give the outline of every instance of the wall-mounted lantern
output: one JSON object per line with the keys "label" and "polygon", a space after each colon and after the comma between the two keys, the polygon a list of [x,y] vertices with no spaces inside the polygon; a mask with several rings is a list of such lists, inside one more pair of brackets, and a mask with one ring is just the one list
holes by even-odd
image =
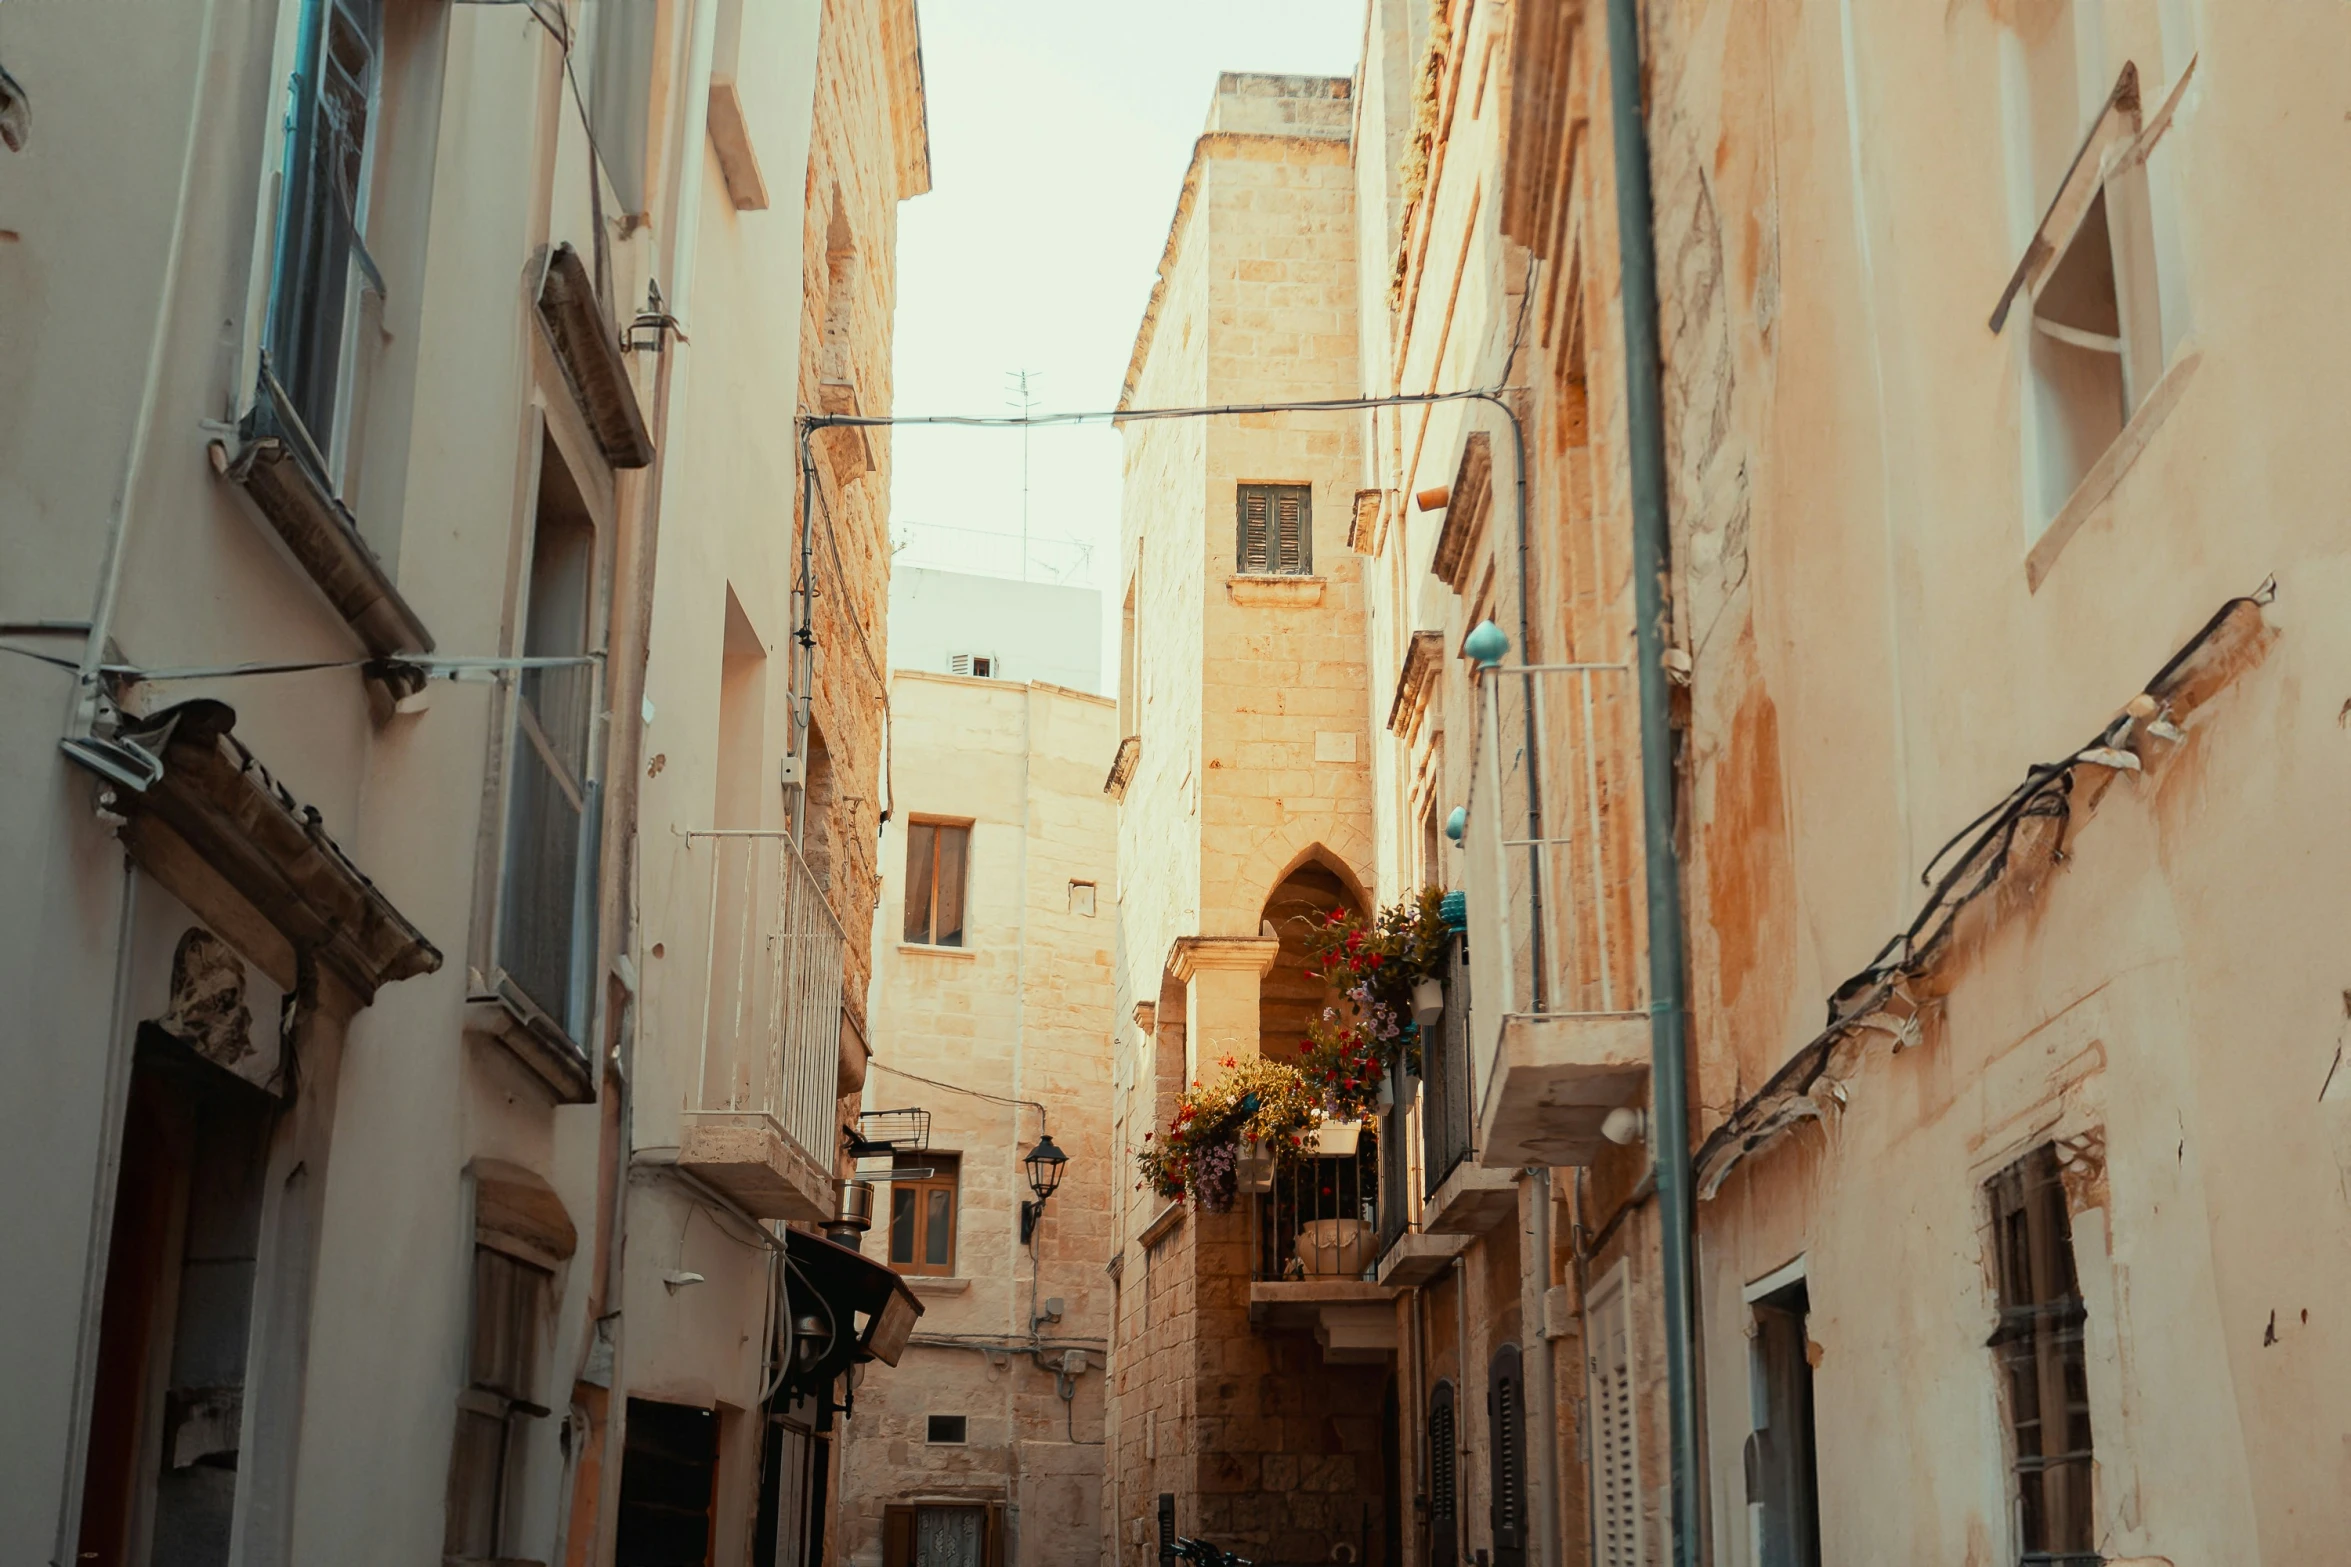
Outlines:
{"label": "wall-mounted lantern", "polygon": [[1040,1142],[1024,1157],[1023,1164],[1036,1197],[1021,1204],[1021,1240],[1024,1245],[1031,1241],[1047,1201],[1059,1186],[1068,1156],[1054,1144],[1048,1133],[1040,1135]]}

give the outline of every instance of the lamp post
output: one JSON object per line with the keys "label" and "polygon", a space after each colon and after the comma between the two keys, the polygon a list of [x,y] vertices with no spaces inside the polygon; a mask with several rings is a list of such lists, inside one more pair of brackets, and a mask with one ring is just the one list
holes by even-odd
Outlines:
{"label": "lamp post", "polygon": [[1025,1156],[1023,1163],[1035,1196],[1033,1200],[1024,1200],[1021,1206],[1021,1242],[1025,1245],[1031,1241],[1047,1201],[1060,1184],[1067,1156],[1047,1134],[1041,1134],[1038,1144]]}

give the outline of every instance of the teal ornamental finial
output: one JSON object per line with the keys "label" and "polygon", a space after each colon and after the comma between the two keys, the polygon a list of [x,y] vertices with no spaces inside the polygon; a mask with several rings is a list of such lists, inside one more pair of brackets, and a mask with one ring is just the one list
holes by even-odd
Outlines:
{"label": "teal ornamental finial", "polygon": [[1493,669],[1499,666],[1510,645],[1507,635],[1489,618],[1482,622],[1469,633],[1463,645],[1463,650],[1482,670]]}

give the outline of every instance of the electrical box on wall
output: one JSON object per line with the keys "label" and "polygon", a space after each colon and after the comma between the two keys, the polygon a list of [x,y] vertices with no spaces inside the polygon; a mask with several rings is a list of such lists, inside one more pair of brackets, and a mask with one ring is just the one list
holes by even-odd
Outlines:
{"label": "electrical box on wall", "polygon": [[803,759],[801,755],[794,753],[787,753],[781,757],[780,770],[780,781],[784,787],[798,787],[804,785]]}

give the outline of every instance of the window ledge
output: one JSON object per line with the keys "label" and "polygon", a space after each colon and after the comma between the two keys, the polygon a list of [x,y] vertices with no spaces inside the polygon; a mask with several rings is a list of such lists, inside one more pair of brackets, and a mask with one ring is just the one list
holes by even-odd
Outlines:
{"label": "window ledge", "polygon": [[906,1284],[918,1295],[960,1295],[969,1291],[973,1281],[968,1278],[919,1275],[906,1274],[901,1276]]}
{"label": "window ledge", "polygon": [[1181,1200],[1169,1202],[1154,1218],[1144,1225],[1137,1235],[1138,1243],[1147,1248],[1173,1232],[1183,1221],[1186,1210]]}
{"label": "window ledge", "polygon": [[469,1000],[462,1025],[465,1036],[501,1045],[546,1086],[557,1103],[589,1104],[596,1100],[596,1078],[585,1053],[553,1022],[501,977],[496,994]]}
{"label": "window ledge", "polygon": [[2051,570],[2060,552],[2091,515],[2103,507],[2181,398],[2201,359],[2200,351],[2192,349],[2182,355],[2162,377],[2120,433],[2086,473],[2060,511],[2029,549],[2025,562],[2028,591],[2036,592]]}
{"label": "window ledge", "polygon": [[1245,606],[1288,607],[1311,607],[1321,602],[1328,578],[1320,576],[1237,574],[1227,577],[1228,594],[1234,603]]}
{"label": "window ledge", "polygon": [[223,442],[211,442],[210,459],[216,472],[242,493],[370,653],[381,659],[432,651],[435,641],[360,534],[356,520],[282,437],[264,434],[231,453]]}
{"label": "window ledge", "polygon": [[899,953],[967,960],[977,959],[977,951],[969,947],[954,947],[917,943],[901,942],[898,947]]}

